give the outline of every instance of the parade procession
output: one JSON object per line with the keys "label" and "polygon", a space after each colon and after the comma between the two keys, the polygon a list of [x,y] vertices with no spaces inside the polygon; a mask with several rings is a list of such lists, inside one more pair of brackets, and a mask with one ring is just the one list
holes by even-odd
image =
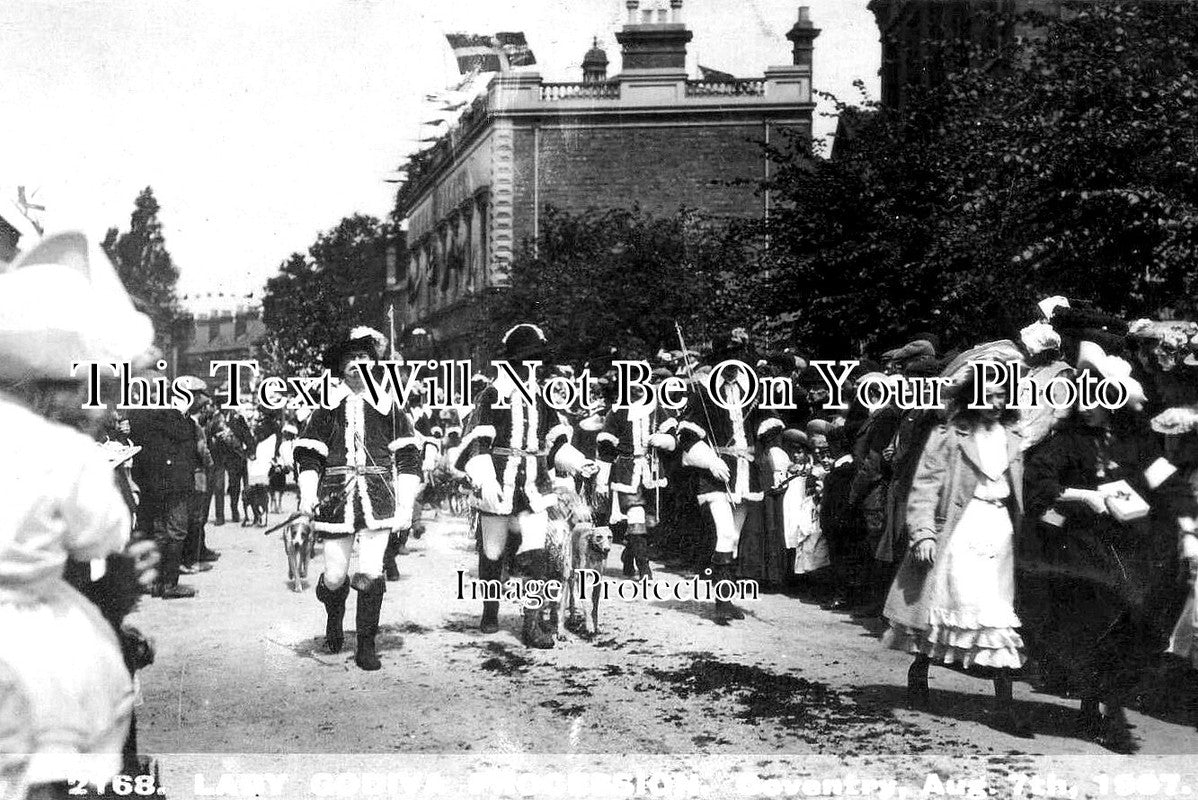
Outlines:
{"label": "parade procession", "polygon": [[[0,151],[0,416],[13,453],[0,467],[0,800],[88,797],[1186,797],[1198,785],[1198,448],[1198,3],[1029,0],[815,0],[802,8],[767,0],[744,12],[710,0],[603,0],[584,10],[526,0],[501,11],[474,0],[439,9],[399,0],[281,5],[114,1],[72,12],[19,0],[0,11],[0,28],[21,34],[18,55],[0,55],[4,91],[30,111]],[[139,46],[137,59],[108,39],[124,29]],[[86,94],[96,129],[76,124]]]}

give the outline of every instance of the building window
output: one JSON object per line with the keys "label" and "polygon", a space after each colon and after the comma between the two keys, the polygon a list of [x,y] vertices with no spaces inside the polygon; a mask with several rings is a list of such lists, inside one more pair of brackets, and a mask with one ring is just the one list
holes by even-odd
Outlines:
{"label": "building window", "polygon": [[220,337],[220,321],[215,319],[208,322],[208,342],[211,343]]}
{"label": "building window", "polygon": [[244,315],[239,315],[234,318],[234,337],[242,337],[247,334],[248,322],[248,317]]}

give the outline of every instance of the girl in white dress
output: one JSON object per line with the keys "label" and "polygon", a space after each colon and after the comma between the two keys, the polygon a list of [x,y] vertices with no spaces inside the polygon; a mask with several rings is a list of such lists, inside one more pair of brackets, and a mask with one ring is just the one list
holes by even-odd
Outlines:
{"label": "girl in white dress", "polygon": [[1022,512],[1022,440],[1014,428],[1018,416],[1007,411],[1007,399],[1003,387],[992,387],[984,394],[990,409],[970,410],[965,407],[973,398],[973,382],[969,379],[961,386],[948,423],[931,433],[920,460],[908,499],[907,512],[910,546],[889,593],[883,613],[891,626],[882,639],[887,646],[915,654],[908,676],[908,705],[921,708],[929,704],[928,669],[932,662],[993,669],[997,705],[996,726],[1018,735],[1028,735],[1027,723],[1015,713],[1012,698],[1012,673],[1025,663],[1025,650],[1014,608],[1015,553],[1014,538]]}
{"label": "girl in white dress", "polygon": [[85,396],[83,382],[71,379],[72,361],[131,361],[151,346],[152,328],[147,317],[135,311],[104,254],[81,234],[50,235],[12,266],[0,265],[0,427],[10,439],[7,458],[0,460],[0,483],[6,490],[0,509],[0,723],[0,785],[16,786],[15,796],[60,791],[68,781],[105,782],[121,769],[121,754],[132,716],[133,688],[115,633],[100,612],[62,578],[67,559],[88,562],[125,549],[132,524],[106,455],[92,439],[75,429],[90,422],[79,409]]}

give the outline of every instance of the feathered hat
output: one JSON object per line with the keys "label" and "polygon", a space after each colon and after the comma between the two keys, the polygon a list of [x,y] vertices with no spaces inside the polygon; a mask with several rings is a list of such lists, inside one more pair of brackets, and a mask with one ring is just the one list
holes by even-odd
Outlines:
{"label": "feathered hat", "polygon": [[365,352],[374,360],[380,359],[387,346],[387,339],[381,332],[366,326],[359,326],[352,329],[343,341],[329,347],[326,351],[324,361],[325,368],[335,375],[339,374],[344,360],[348,355],[358,352]]}

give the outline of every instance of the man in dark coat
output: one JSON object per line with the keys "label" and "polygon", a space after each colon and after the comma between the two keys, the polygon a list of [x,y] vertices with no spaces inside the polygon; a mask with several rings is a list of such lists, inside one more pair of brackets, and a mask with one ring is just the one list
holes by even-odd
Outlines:
{"label": "man in dark coat", "polygon": [[[239,505],[241,490],[246,478],[246,463],[255,445],[253,434],[248,423],[240,413],[221,411],[222,423],[219,429],[220,435],[209,440],[214,464],[210,488],[214,504],[215,525],[225,525],[224,498],[227,489],[230,502],[230,518],[232,522],[240,522]],[[218,392],[218,397],[226,396],[224,392]]]}
{"label": "man in dark coat", "polygon": [[[198,428],[191,416],[195,402],[187,408],[154,409],[135,412],[130,416],[131,438],[143,448],[133,461],[133,479],[142,491],[136,519],[139,529],[156,540],[161,556],[160,575],[153,594],[168,599],[195,596],[194,588],[178,583],[184,543],[188,530],[192,498],[196,488],[196,475],[204,471]],[[186,377],[179,380],[179,385],[194,392],[196,398],[202,398],[203,380]]]}

